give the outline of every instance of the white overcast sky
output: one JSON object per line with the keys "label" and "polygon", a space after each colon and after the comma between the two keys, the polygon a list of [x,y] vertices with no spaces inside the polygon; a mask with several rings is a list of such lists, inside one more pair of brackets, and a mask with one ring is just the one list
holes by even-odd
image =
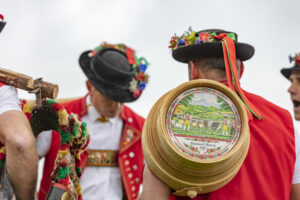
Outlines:
{"label": "white overcast sky", "polygon": [[[138,56],[144,56],[151,64],[147,71],[150,76],[149,84],[139,100],[128,105],[140,114],[145,117],[156,100],[165,92],[188,80],[187,70],[186,66],[173,60],[168,45],[170,38],[174,33],[181,34],[191,26],[195,30],[218,28],[236,32],[239,36],[239,41],[252,44],[256,50],[254,57],[249,61],[245,62],[245,72],[241,82],[243,88],[260,95],[273,102],[291,111],[292,107],[287,90],[290,84],[280,73],[280,68],[292,66],[288,61],[288,55],[300,51],[300,0],[275,0],[225,0],[219,1],[187,0],[183,1],[175,0],[56,0],[0,0],[0,13],[4,15],[7,24],[0,36],[0,67],[5,68],[29,75],[35,78],[41,77],[45,80],[59,85],[59,98],[76,97],[86,94],[86,90],[84,82],[86,79],[78,64],[78,56],[85,50],[92,49],[104,40],[110,43],[124,43],[136,50]],[[22,98],[33,98],[33,96],[20,92]]]}

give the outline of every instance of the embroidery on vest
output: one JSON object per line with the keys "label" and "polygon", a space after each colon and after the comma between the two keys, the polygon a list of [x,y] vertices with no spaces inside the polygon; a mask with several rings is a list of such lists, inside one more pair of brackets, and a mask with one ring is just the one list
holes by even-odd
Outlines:
{"label": "embroidery on vest", "polygon": [[133,130],[129,129],[127,129],[126,132],[125,139],[123,143],[124,145],[125,146],[130,143],[135,136],[135,134]]}
{"label": "embroidery on vest", "polygon": [[114,167],[118,166],[118,151],[116,150],[88,150],[88,161],[87,166],[106,166]]}

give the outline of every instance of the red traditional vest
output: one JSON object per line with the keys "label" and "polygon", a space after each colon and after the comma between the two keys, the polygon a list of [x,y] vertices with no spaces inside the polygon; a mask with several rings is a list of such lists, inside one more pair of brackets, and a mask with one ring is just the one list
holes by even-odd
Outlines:
{"label": "red traditional vest", "polygon": [[[263,115],[264,120],[253,119],[253,121],[249,121],[250,135],[250,147],[246,158],[239,172],[228,184],[216,191],[203,195],[199,195],[191,200],[276,200],[287,200],[290,198],[290,194],[295,163],[296,156],[295,149],[295,140],[293,122],[289,112],[275,105],[256,95],[244,92],[247,97],[259,110]],[[190,200],[190,198],[184,197],[178,197],[171,195],[169,200]]]}
{"label": "red traditional vest", "polygon": [[[124,105],[120,115],[124,122],[118,157],[118,162],[124,188],[126,196],[128,200],[133,200],[137,199],[139,188],[142,181],[142,175],[143,171],[144,159],[142,152],[141,141],[141,135],[144,122],[144,118],[143,118],[135,113],[129,108]],[[40,189],[38,193],[38,200],[45,200],[48,192],[50,188],[51,176],[54,166],[55,159],[59,148],[60,138],[59,134],[53,131],[52,134],[52,141],[49,152],[45,158],[45,162],[43,174]],[[86,98],[81,98],[70,102],[68,102],[61,104],[64,106],[68,113],[72,112],[78,114],[79,118],[80,118],[87,114]],[[81,156],[83,160],[84,158],[82,169],[86,166],[87,160],[87,154]],[[136,155],[133,157],[129,155]]]}

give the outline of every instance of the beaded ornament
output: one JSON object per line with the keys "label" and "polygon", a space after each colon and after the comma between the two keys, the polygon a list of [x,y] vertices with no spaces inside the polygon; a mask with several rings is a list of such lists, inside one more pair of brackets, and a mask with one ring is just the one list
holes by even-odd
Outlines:
{"label": "beaded ornament", "polygon": [[[51,176],[51,184],[57,183],[65,186],[70,191],[76,200],[82,200],[81,187],[79,183],[79,179],[82,171],[81,166],[82,161],[80,155],[86,151],[87,151],[87,146],[89,142],[89,136],[86,124],[85,122],[81,122],[78,120],[76,115],[72,113],[69,116],[66,111],[60,104],[53,100],[49,99],[45,99],[42,101],[42,105],[53,109],[56,113],[58,117],[59,128],[57,131],[60,135],[60,147],[58,151],[55,163],[54,169]],[[30,121],[34,111],[35,104],[31,104],[23,100],[22,108],[23,106],[23,111]]]}

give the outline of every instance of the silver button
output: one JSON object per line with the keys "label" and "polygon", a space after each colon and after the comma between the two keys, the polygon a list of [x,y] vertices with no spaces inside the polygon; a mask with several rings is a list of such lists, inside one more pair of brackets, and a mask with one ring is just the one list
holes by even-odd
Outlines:
{"label": "silver button", "polygon": [[133,165],[132,168],[135,170],[137,170],[137,165]]}
{"label": "silver button", "polygon": [[135,191],[136,187],[135,189],[135,186],[132,186],[131,190],[134,191]]}
{"label": "silver button", "polygon": [[135,156],[134,152],[130,152],[129,155],[130,158],[133,158]]}

